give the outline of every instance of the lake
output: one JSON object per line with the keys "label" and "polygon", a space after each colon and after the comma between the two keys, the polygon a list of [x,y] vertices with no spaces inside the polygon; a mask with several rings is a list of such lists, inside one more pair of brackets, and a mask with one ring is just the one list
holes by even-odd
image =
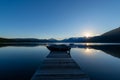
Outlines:
{"label": "lake", "polygon": [[[83,72],[84,72],[89,76],[91,80],[120,80],[120,46],[116,44],[87,44],[85,45],[76,43],[76,44],[70,46],[72,47],[70,53],[70,54],[73,60],[79,65]],[[38,67],[42,65],[42,63],[46,57],[50,52],[46,47],[45,45],[40,45],[42,44],[36,45],[22,45],[24,44],[18,45],[9,45],[5,44],[0,46],[0,80],[30,80],[38,68]]]}

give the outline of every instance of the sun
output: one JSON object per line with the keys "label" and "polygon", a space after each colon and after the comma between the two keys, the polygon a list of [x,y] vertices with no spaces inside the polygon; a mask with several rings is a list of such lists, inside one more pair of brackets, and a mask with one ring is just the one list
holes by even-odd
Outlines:
{"label": "sun", "polygon": [[86,33],[85,36],[87,38],[88,38],[92,35],[90,33]]}

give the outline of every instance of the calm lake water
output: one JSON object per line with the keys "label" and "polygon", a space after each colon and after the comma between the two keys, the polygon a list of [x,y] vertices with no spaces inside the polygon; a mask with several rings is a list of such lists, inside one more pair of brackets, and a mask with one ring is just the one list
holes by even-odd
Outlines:
{"label": "calm lake water", "polygon": [[[79,65],[83,72],[85,72],[91,79],[92,80],[120,80],[120,46],[118,45],[99,45],[93,46],[95,45],[89,46],[87,47],[80,44],[76,44],[76,46],[73,46],[72,44],[72,48],[70,53],[75,62]],[[33,46],[25,46],[19,45],[21,46],[1,46],[0,49],[0,80],[30,80],[37,69],[41,64],[49,53],[50,53],[48,49],[44,46],[43,45]]]}

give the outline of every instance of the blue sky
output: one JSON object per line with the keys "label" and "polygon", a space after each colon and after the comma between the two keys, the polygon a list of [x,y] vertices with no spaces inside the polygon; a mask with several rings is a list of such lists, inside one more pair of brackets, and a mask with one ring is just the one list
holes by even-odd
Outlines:
{"label": "blue sky", "polygon": [[85,36],[86,33],[91,34],[89,35],[94,36],[99,35],[105,32],[116,28],[120,26],[120,0],[0,0],[0,37],[19,38],[52,38],[61,39],[71,37],[76,37]]}

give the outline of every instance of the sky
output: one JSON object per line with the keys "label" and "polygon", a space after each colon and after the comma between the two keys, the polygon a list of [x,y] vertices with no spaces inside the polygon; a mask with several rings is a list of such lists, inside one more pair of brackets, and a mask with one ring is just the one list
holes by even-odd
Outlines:
{"label": "sky", "polygon": [[39,38],[44,39],[53,38],[60,39],[72,37],[81,37],[86,35],[87,34],[91,36],[95,36],[100,35],[108,31],[119,27],[120,25],[120,0],[0,0],[0,37],[11,38]]}

